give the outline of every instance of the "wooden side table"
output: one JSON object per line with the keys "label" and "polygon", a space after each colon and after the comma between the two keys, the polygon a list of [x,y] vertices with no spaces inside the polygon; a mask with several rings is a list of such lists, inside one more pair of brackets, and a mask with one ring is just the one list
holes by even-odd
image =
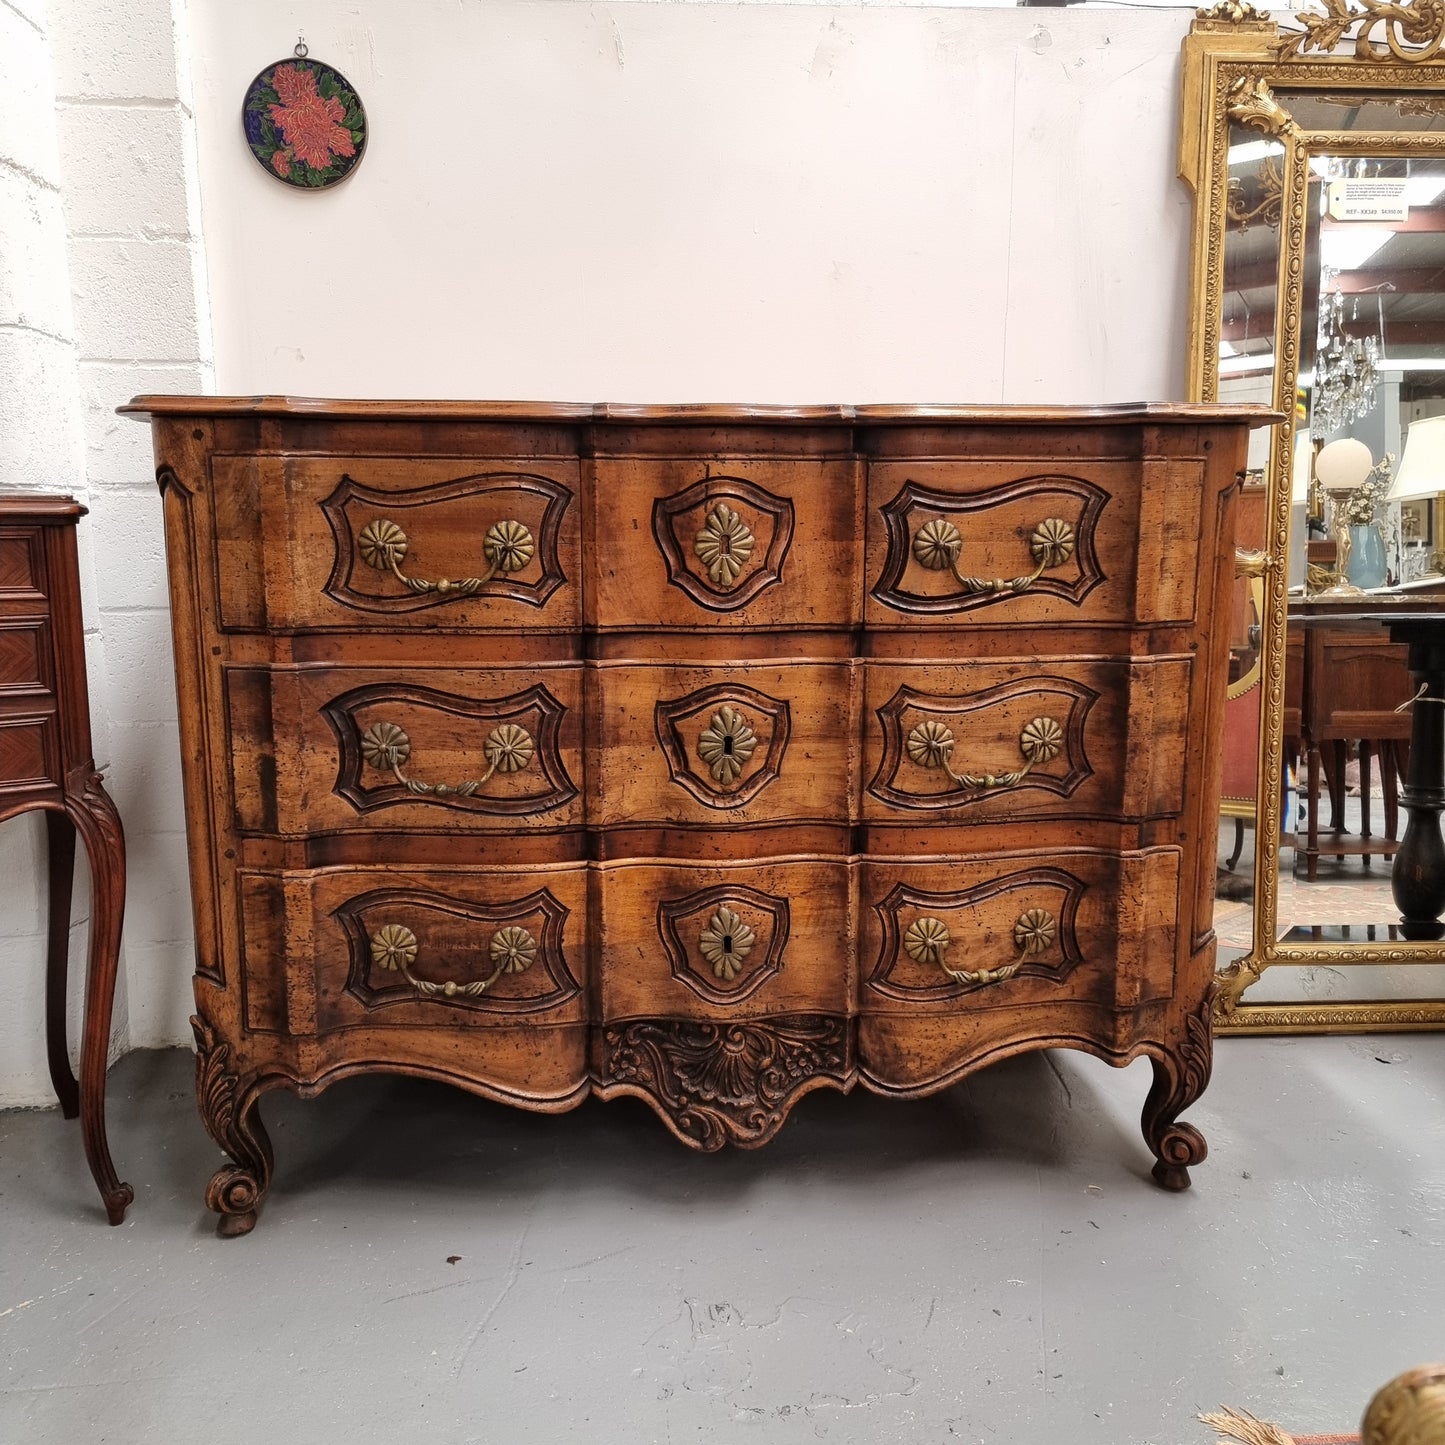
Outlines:
{"label": "wooden side table", "polygon": [[[104,1100],[109,1036],[124,906],[125,864],[122,826],[93,762],[76,545],[76,523],[87,510],[69,497],[25,495],[0,499],[0,822],[32,808],[45,809],[49,856],[49,900],[45,1024],[50,1074],[65,1117],[80,1115],[85,1152],[112,1225],[119,1224],[134,1196],[131,1186],[118,1180],[105,1135]],[[79,1085],[70,1070],[66,1041],[68,945],[76,833],[84,841],[92,876],[91,922]]]}

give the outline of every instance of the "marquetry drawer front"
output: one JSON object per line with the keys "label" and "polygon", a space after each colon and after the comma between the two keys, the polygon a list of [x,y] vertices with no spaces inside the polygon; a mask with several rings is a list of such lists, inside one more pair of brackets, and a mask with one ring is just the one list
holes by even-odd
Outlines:
{"label": "marquetry drawer front", "polygon": [[14,714],[0,711],[0,786],[8,784],[32,784],[48,780],[59,784],[61,780],[60,753],[56,731],[56,719],[53,713],[39,715],[31,713]]}
{"label": "marquetry drawer front", "polygon": [[1003,461],[877,462],[869,468],[865,615],[869,627],[885,628],[989,623],[1185,621],[1193,615],[1203,466],[1197,462]]}
{"label": "marquetry drawer front", "polygon": [[605,827],[655,822],[721,829],[731,824],[804,819],[843,822],[856,813],[855,686],[862,676],[857,663],[731,666],[715,668],[601,664],[592,673],[588,821]]}
{"label": "marquetry drawer front", "polygon": [[604,864],[600,869],[600,1004],[605,1020],[656,1016],[725,1020],[784,1014],[847,1014],[855,991],[850,869],[846,863],[785,862],[693,868],[651,863]]}
{"label": "marquetry drawer front", "polygon": [[52,660],[53,656],[49,622],[42,620],[7,620],[0,617],[0,698],[8,697],[46,695],[53,690]]}
{"label": "marquetry drawer front", "polygon": [[585,1022],[586,948],[586,870],[584,864],[543,869],[338,869],[292,873],[243,872],[239,878],[244,932],[244,984],[249,1027],[306,1033],[356,1027],[458,1027]]}
{"label": "marquetry drawer front", "polygon": [[861,468],[853,461],[782,461],[726,456],[707,460],[601,459],[594,464],[594,531],[589,576],[596,576],[595,595],[589,600],[589,620],[600,629],[690,629],[700,627],[799,629],[853,627],[861,618],[861,581],[857,518]]}
{"label": "marquetry drawer front", "polygon": [[959,822],[1086,815],[1153,816],[1178,812],[1182,805],[1186,731],[1192,664],[1185,658],[1140,662],[1029,661],[1016,663],[865,664],[864,820],[883,823]]}
{"label": "marquetry drawer front", "polygon": [[43,607],[46,600],[42,529],[31,527],[0,527],[0,617],[20,609],[33,612],[37,604]]}
{"label": "marquetry drawer front", "polygon": [[1123,1008],[1171,995],[1179,896],[1180,850],[1162,848],[1120,853],[1075,849],[901,863],[866,860],[860,865],[861,1011],[919,1017],[1085,1001]]}
{"label": "marquetry drawer front", "polygon": [[242,831],[299,835],[341,830],[509,831],[576,826],[582,822],[582,670],[579,664],[522,669],[376,669],[312,666],[226,669],[226,692],[232,742],[236,817]]}
{"label": "marquetry drawer front", "polygon": [[579,623],[580,531],[577,462],[566,459],[217,456],[212,467],[222,626],[240,630],[327,628],[395,630],[573,628]]}

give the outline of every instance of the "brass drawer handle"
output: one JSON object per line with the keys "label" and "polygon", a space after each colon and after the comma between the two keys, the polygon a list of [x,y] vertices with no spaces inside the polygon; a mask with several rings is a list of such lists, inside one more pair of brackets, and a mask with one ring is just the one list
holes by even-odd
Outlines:
{"label": "brass drawer handle", "polygon": [[402,924],[387,924],[370,937],[370,954],[375,965],[385,970],[400,972],[422,997],[479,997],[504,974],[525,972],[535,959],[538,945],[529,931],[519,926],[504,927],[493,934],[487,951],[494,970],[487,978],[463,984],[450,980],[440,983],[419,979],[410,970],[417,957],[418,942],[415,934]]}
{"label": "brass drawer handle", "polygon": [[520,572],[535,555],[535,542],[528,528],[516,520],[504,520],[493,524],[486,533],[482,551],[489,565],[487,571],[480,576],[457,579],[442,578],[434,581],[409,576],[400,569],[410,543],[403,529],[391,520],[377,518],[369,522],[359,535],[358,544],[363,562],[379,571],[390,571],[414,593],[464,597],[471,595],[498,575]]}
{"label": "brass drawer handle", "polygon": [[414,794],[439,796],[472,796],[497,773],[509,774],[524,770],[530,764],[535,752],[532,738],[525,729],[514,724],[504,724],[493,729],[486,738],[482,749],[489,766],[481,777],[456,784],[423,782],[406,776],[400,767],[410,757],[411,747],[409,736],[400,726],[387,722],[378,722],[367,728],[360,737],[361,751],[366,764],[379,771],[390,771],[401,784]]}
{"label": "brass drawer handle", "polygon": [[696,746],[698,754],[708,766],[712,777],[726,788],[737,782],[757,747],[757,738],[746,717],[732,706],[724,706],[712,715],[707,726],[699,735]]}
{"label": "brass drawer handle", "polygon": [[737,512],[722,502],[718,502],[708,514],[694,541],[694,549],[714,586],[727,590],[734,586],[756,545],[756,537]]}
{"label": "brass drawer handle", "polygon": [[1020,769],[1000,774],[976,774],[955,772],[950,761],[955,742],[952,731],[942,722],[931,720],[916,724],[908,735],[907,750],[913,761],[928,770],[943,770],[960,788],[970,791],[1005,790],[1017,786],[1035,766],[1049,762],[1060,753],[1064,738],[1062,726],[1050,717],[1036,717],[1024,726],[1020,734],[1018,745],[1026,764]]}
{"label": "brass drawer handle", "polygon": [[1056,939],[1057,927],[1055,917],[1045,909],[1032,908],[1025,911],[1015,922],[1013,933],[1015,947],[1020,950],[1017,959],[998,968],[972,971],[950,969],[944,962],[944,955],[952,942],[949,930],[941,920],[930,917],[918,917],[908,926],[903,939],[905,949],[915,961],[926,964],[936,964],[956,983],[971,985],[984,985],[1002,982],[1012,978],[1029,957],[1046,951]]}
{"label": "brass drawer handle", "polygon": [[989,579],[966,576],[959,571],[958,559],[962,549],[962,537],[957,527],[947,520],[938,519],[925,523],[915,535],[912,545],[913,555],[921,565],[930,570],[951,570],[967,595],[993,595],[1007,592],[1020,593],[1032,586],[1046,570],[1060,566],[1071,558],[1075,549],[1075,533],[1071,525],[1061,518],[1051,518],[1039,523],[1030,537],[1030,552],[1036,564],[1034,571],[1027,576]]}

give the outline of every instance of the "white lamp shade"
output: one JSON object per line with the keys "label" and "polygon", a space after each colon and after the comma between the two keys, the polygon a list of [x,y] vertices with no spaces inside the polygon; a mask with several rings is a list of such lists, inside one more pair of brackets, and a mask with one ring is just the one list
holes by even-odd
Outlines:
{"label": "white lamp shade", "polygon": [[1371,451],[1367,445],[1355,438],[1342,438],[1323,446],[1315,459],[1315,474],[1324,488],[1331,492],[1350,492],[1363,483],[1374,465]]}
{"label": "white lamp shade", "polygon": [[1388,493],[1388,501],[1398,501],[1431,496],[1445,489],[1445,415],[1418,420],[1410,426],[1402,459]]}

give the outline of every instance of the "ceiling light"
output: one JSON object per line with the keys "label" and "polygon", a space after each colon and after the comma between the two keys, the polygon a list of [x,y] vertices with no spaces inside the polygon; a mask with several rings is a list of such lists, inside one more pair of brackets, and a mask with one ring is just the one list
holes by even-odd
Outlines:
{"label": "ceiling light", "polygon": [[1350,224],[1321,230],[1320,251],[1322,266],[1338,271],[1355,271],[1378,252],[1396,234],[1391,228]]}

